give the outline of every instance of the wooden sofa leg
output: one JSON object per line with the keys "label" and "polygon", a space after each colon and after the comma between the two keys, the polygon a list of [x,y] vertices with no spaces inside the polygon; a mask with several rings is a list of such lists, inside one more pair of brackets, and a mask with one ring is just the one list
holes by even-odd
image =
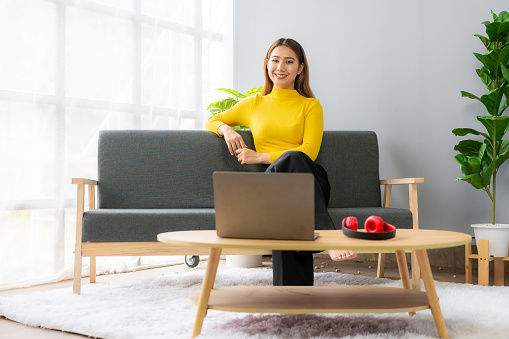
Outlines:
{"label": "wooden sofa leg", "polygon": [[489,284],[489,240],[479,240],[478,243],[478,285],[488,286]]}
{"label": "wooden sofa leg", "polygon": [[379,253],[378,259],[377,276],[379,278],[384,278],[385,269],[386,257],[386,253]]}
{"label": "wooden sofa leg", "polygon": [[469,244],[465,244],[465,283],[472,284],[472,258],[470,257],[472,253],[472,247],[471,243],[467,243]]}
{"label": "wooden sofa leg", "polygon": [[84,209],[84,202],[85,184],[78,184],[77,191],[77,212],[76,225],[75,254],[74,270],[73,293],[76,294],[81,294],[81,284],[82,262],[82,224]]}
{"label": "wooden sofa leg", "polygon": [[76,294],[80,294],[81,292],[81,278],[82,264],[82,260],[81,251],[75,251],[74,275],[73,282],[73,293]]}
{"label": "wooden sofa leg", "polygon": [[96,256],[90,256],[90,283],[96,283]]}

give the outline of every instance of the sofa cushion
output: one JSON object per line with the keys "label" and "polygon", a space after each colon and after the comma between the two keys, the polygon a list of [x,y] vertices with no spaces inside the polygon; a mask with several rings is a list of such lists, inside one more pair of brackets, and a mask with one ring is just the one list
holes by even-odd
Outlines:
{"label": "sofa cushion", "polygon": [[82,242],[157,242],[157,234],[172,231],[203,230],[215,230],[215,224],[214,209],[205,209],[96,209],[85,212],[83,216]]}
{"label": "sofa cushion", "polygon": [[[85,212],[83,218],[82,242],[157,242],[157,234],[172,231],[203,230],[215,230],[215,218],[214,209],[97,209]],[[363,225],[365,219],[371,215],[377,215],[381,217],[387,222],[399,228],[412,228],[412,216],[409,210],[393,208],[329,208],[329,212],[337,229],[341,228],[342,219],[348,216],[356,216],[359,221],[359,225]]]}

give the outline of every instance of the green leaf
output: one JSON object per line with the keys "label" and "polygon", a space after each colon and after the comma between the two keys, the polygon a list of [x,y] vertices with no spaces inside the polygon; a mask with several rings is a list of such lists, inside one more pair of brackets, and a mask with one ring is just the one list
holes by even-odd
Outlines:
{"label": "green leaf", "polygon": [[476,58],[482,63],[484,64],[483,59],[482,61],[482,57],[483,55],[479,53],[473,52],[475,53],[473,53]]}
{"label": "green leaf", "polygon": [[479,121],[484,125],[487,130],[489,134],[489,139],[493,146],[503,138],[506,133],[509,126],[509,116],[478,116],[477,119]]}
{"label": "green leaf", "polygon": [[480,101],[482,100],[478,97],[470,93],[465,91],[461,91],[462,98],[463,97],[467,97],[471,99],[475,99]]}
{"label": "green leaf", "polygon": [[483,181],[479,171],[481,167],[480,163],[476,157],[469,158],[465,156],[461,155],[457,155],[453,158],[461,165],[461,172],[463,173],[463,177],[456,178],[455,180],[461,180],[465,181],[469,183],[478,189],[483,187]]}
{"label": "green leaf", "polygon": [[[508,106],[509,108],[509,100],[507,100],[503,102],[502,105],[499,110],[498,114],[500,117]],[[506,98],[508,97],[506,94]]]}
{"label": "green leaf", "polygon": [[480,175],[478,174],[470,174],[472,175],[462,176],[464,177],[455,178],[455,180],[462,180],[467,182],[471,184],[474,188],[478,189],[482,189],[483,188],[482,183],[482,179]]}
{"label": "green leaf", "polygon": [[486,26],[486,32],[488,36],[491,41],[500,41],[506,38],[506,37],[509,33],[509,21],[499,22],[501,21],[495,21]]}
{"label": "green leaf", "polygon": [[495,82],[491,77],[488,70],[484,67],[480,68],[482,69],[476,69],[476,72],[483,82],[489,91],[490,91],[496,88]]}
{"label": "green leaf", "polygon": [[509,81],[509,70],[505,64],[501,64],[500,67],[501,65],[501,71],[503,76],[506,81]]}
{"label": "green leaf", "polygon": [[507,86],[504,86],[503,91],[505,96],[508,101],[509,99],[509,85],[505,85]]}
{"label": "green leaf", "polygon": [[247,92],[246,91],[245,97],[249,97],[258,94],[256,93],[260,93],[262,89],[261,85],[260,87],[255,87],[251,89]]}
{"label": "green leaf", "polygon": [[504,86],[503,90],[506,100],[500,110],[498,115],[502,115],[505,109],[505,108],[509,107],[509,85],[505,85],[507,86]]}
{"label": "green leaf", "polygon": [[[501,150],[497,158],[497,163],[496,165],[498,169],[508,158],[509,160],[509,149],[504,149],[506,150]],[[509,140],[503,140],[505,141],[509,141]]]}
{"label": "green leaf", "polygon": [[225,99],[224,99],[210,104],[207,108],[213,115],[223,112],[232,107],[239,101],[235,99],[230,97]]}
{"label": "green leaf", "polygon": [[493,171],[496,165],[496,162],[498,161],[493,161],[487,166],[483,167],[481,172],[482,182],[482,186],[484,187],[488,186],[491,182],[492,174],[493,176]]}
{"label": "green leaf", "polygon": [[452,130],[452,133],[456,135],[457,136],[464,136],[470,134],[476,135],[480,135],[487,139],[489,139],[489,136],[485,133],[480,132],[476,130],[469,128],[457,128]]}
{"label": "green leaf", "polygon": [[231,89],[222,88],[218,88],[217,90],[225,92],[229,94],[233,95],[238,98],[245,98],[245,95],[235,90]]}
{"label": "green leaf", "polygon": [[475,156],[479,154],[479,151],[483,143],[478,141],[470,140],[461,140],[453,149],[461,153],[462,155],[467,156]]}
{"label": "green leaf", "polygon": [[454,156],[455,161],[459,163],[460,165],[467,161],[468,159],[465,155],[461,154],[458,154]]}
{"label": "green leaf", "polygon": [[509,57],[509,45],[501,49],[495,49],[481,56],[481,61],[483,64],[489,71],[492,77],[496,77],[499,73],[500,64],[507,64]]}
{"label": "green leaf", "polygon": [[246,126],[233,126],[232,129],[236,131],[247,130],[248,130],[250,129]]}
{"label": "green leaf", "polygon": [[498,17],[496,13],[494,12],[492,11],[494,10],[490,10],[492,14],[493,20],[496,21]]}
{"label": "green leaf", "polygon": [[499,17],[495,20],[502,22],[509,21],[509,12],[505,11],[503,11],[497,16]]}
{"label": "green leaf", "polygon": [[462,180],[464,180],[468,182],[476,188],[481,188],[485,187],[483,184],[483,179],[481,175],[478,170],[475,169],[479,168],[480,170],[480,164],[477,164],[476,161],[477,159],[470,158],[469,161],[465,162],[461,167],[461,170],[464,175],[463,177],[457,179]]}
{"label": "green leaf", "polygon": [[492,51],[494,48],[495,50],[495,44],[490,41],[487,37],[477,34],[472,34],[475,36],[479,38],[487,50],[488,51]]}
{"label": "green leaf", "polygon": [[481,95],[480,101],[483,103],[487,110],[489,114],[493,116],[497,116],[499,111],[500,105],[503,95],[503,88],[499,87],[492,90],[482,96]]}

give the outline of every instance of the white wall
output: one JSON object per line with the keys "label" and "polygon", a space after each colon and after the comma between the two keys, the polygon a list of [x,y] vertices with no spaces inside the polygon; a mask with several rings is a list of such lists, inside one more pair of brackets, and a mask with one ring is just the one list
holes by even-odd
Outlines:
{"label": "white wall", "polygon": [[[255,1],[235,1],[234,52],[234,88],[244,91],[263,84],[263,59],[270,44],[280,37],[294,38],[302,44],[308,57],[311,75],[311,88],[324,107],[325,130],[374,130],[378,135],[381,159],[380,164],[381,178],[425,177],[425,184],[419,186],[420,227],[470,232],[470,223],[491,222],[491,205],[486,193],[476,190],[467,183],[453,180],[462,174],[453,157],[455,153],[453,147],[460,140],[450,132],[455,127],[477,127],[475,115],[485,115],[482,104],[460,97],[460,91],[465,90],[477,94],[484,94],[485,90],[474,70],[480,66],[472,52],[484,53],[483,47],[473,33],[485,34],[482,22],[491,19],[490,9],[497,13],[503,10],[509,11],[507,0],[314,0],[259,0]],[[497,222],[509,224],[509,164],[499,172]],[[393,188],[393,207],[407,207],[407,189]]]}

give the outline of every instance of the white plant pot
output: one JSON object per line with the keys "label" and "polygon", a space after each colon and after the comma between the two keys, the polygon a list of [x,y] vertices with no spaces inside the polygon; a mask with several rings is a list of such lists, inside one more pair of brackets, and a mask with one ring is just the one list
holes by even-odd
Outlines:
{"label": "white plant pot", "polygon": [[263,265],[262,260],[262,255],[226,255],[226,266],[229,268],[237,268],[242,267],[247,268],[260,267]]}
{"label": "white plant pot", "polygon": [[474,231],[476,242],[480,240],[489,240],[489,255],[495,257],[505,257],[509,256],[509,224],[472,224],[471,227],[474,228]]}

